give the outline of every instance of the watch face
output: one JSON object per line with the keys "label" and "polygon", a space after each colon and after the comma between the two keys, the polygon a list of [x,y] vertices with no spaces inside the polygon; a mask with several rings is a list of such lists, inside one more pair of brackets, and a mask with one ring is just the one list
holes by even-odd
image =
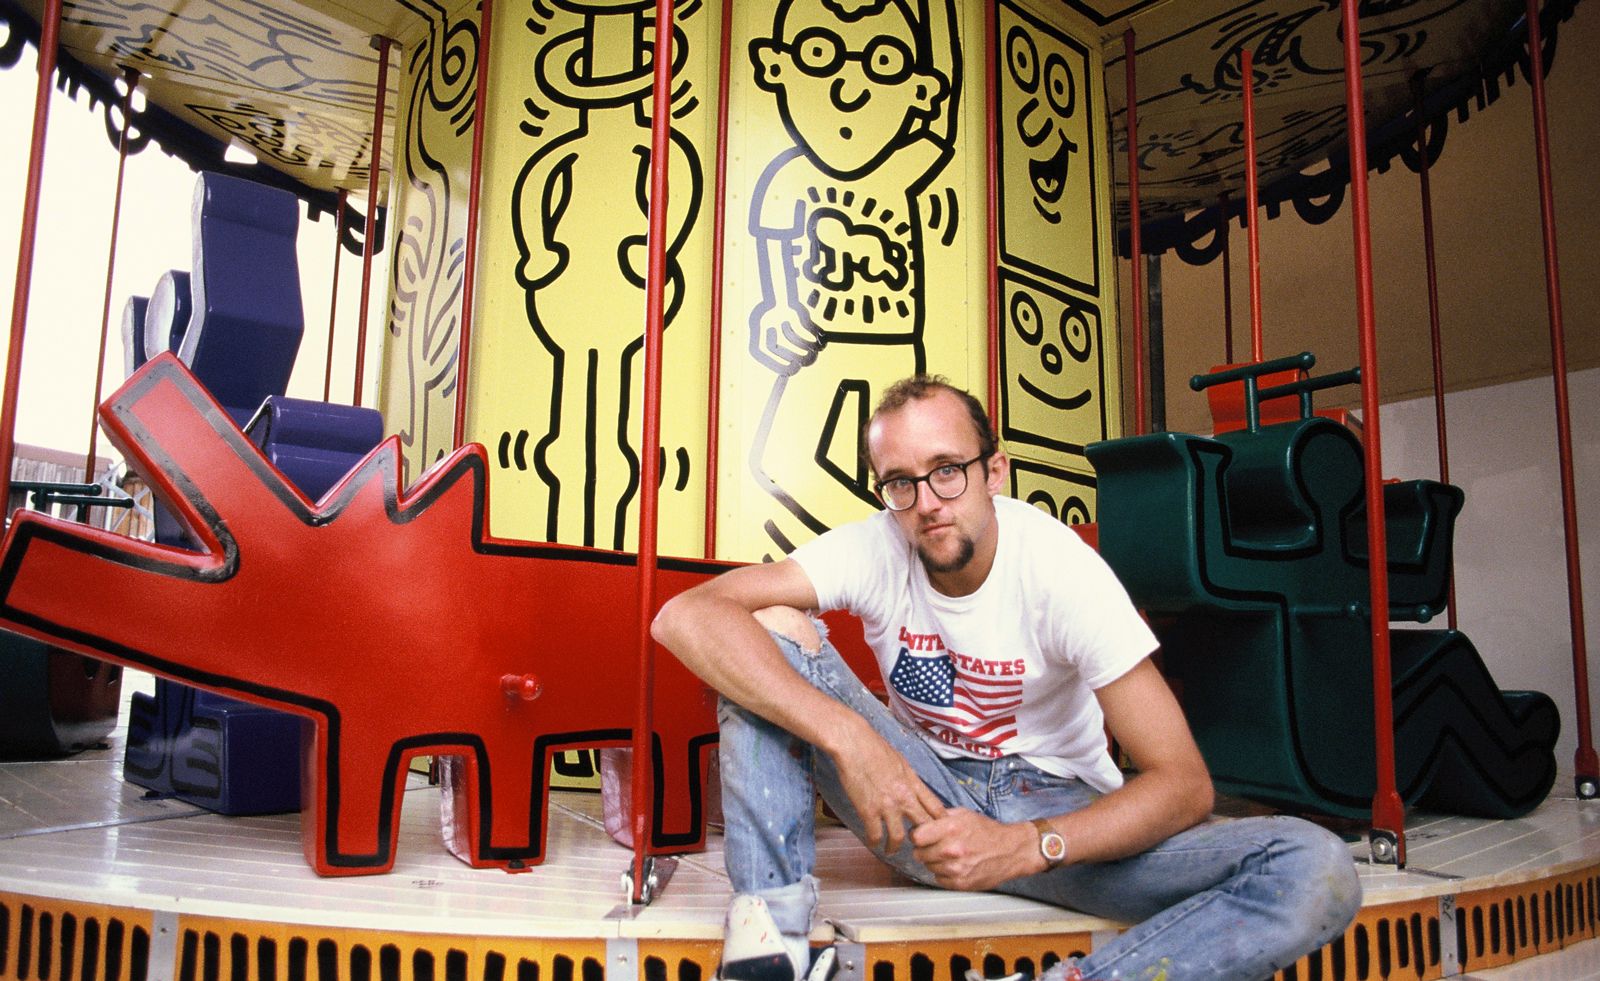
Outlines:
{"label": "watch face", "polygon": [[1054,832],[1048,832],[1041,836],[1040,845],[1043,856],[1052,863],[1063,861],[1066,857],[1066,842],[1061,834]]}

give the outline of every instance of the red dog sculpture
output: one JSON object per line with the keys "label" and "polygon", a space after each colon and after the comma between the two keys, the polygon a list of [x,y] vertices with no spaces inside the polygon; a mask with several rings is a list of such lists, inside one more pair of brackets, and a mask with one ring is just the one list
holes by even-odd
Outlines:
{"label": "red dog sculpture", "polygon": [[[101,419],[113,443],[198,536],[203,552],[167,548],[30,512],[19,513],[0,553],[0,622],[10,629],[90,655],[302,715],[310,727],[303,744],[304,850],[318,874],[380,873],[392,868],[403,779],[409,758],[424,753],[461,756],[448,843],[470,865],[517,868],[543,861],[549,755],[566,747],[630,744],[637,686],[636,559],[632,554],[497,540],[487,535],[487,461],[477,444],[458,449],[402,495],[396,441],[384,441],[317,504],[307,501],[269,465],[175,357],[167,353],[147,364],[101,407]],[[717,738],[713,698],[672,656],[658,652],[655,701],[652,741],[656,791],[651,852],[686,851],[703,845],[703,755]],[[729,566],[663,558],[656,588],[661,600]]]}

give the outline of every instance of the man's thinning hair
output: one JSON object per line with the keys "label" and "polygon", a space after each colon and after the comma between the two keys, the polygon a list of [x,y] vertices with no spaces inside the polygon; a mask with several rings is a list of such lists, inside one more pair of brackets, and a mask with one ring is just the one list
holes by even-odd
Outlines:
{"label": "man's thinning hair", "polygon": [[869,453],[867,436],[874,421],[882,416],[899,410],[912,401],[920,401],[931,397],[942,390],[956,397],[966,409],[978,439],[980,453],[987,458],[998,450],[998,440],[983,405],[968,392],[953,385],[942,375],[917,374],[898,381],[883,391],[876,408],[863,427],[859,445],[860,460],[868,470],[876,474]]}

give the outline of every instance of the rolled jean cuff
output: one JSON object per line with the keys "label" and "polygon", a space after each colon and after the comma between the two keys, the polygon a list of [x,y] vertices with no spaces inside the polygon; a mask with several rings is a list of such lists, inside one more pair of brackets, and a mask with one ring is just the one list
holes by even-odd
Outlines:
{"label": "rolled jean cuff", "polygon": [[753,894],[764,900],[780,933],[793,936],[805,936],[810,934],[813,916],[818,903],[818,880],[810,874],[804,874],[799,881],[785,886],[757,891]]}

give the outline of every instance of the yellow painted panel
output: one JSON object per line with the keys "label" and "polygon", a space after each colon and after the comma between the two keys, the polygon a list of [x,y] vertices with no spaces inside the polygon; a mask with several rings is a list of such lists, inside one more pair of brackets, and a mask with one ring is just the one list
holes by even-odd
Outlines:
{"label": "yellow painted panel", "polygon": [[996,422],[1008,450],[1018,460],[1015,493],[1072,523],[1094,520],[1094,481],[1082,449],[1093,441],[1119,435],[1118,329],[1110,221],[1109,166],[1101,53],[1077,25],[1046,7],[1017,0],[1002,0],[997,6],[997,153],[999,174],[998,233],[1000,252],[1000,365],[1003,403]]}
{"label": "yellow painted panel", "polygon": [[[645,294],[653,16],[608,4],[534,4],[532,17],[508,17],[496,24],[480,237],[481,253],[468,434],[490,449],[493,496],[492,531],[500,536],[632,549],[637,536]],[[714,62],[718,13],[714,5],[681,5],[675,44],[676,73],[669,178],[661,521],[660,548],[666,553],[699,555],[702,536],[710,253],[707,185],[715,93],[706,65]]]}
{"label": "yellow painted panel", "polygon": [[394,157],[397,170],[390,218],[391,242],[389,297],[378,398],[387,433],[399,435],[408,483],[452,447],[457,345],[459,337],[477,48],[475,3],[453,14],[435,10],[426,34],[401,54],[403,104],[398,107]]}
{"label": "yellow painted panel", "polygon": [[732,559],[778,557],[823,529],[866,516],[875,509],[868,473],[858,461],[859,430],[883,386],[919,370],[938,371],[963,387],[983,387],[985,213],[981,58],[982,4],[940,0],[919,3],[786,0],[771,8],[744,4],[736,23],[730,155],[728,266],[724,311],[724,417],[720,551]]}
{"label": "yellow painted panel", "polygon": [[[871,514],[876,506],[859,452],[859,429],[885,385],[923,369],[983,394],[987,363],[987,175],[983,63],[986,5],[972,0],[783,0],[775,5],[738,5],[732,23],[716,522],[719,558],[775,559],[824,529]],[[532,17],[496,19],[487,123],[467,436],[485,445],[491,462],[492,533],[504,537],[634,549],[637,524],[652,16],[577,1],[534,5]],[[1000,95],[1010,215],[1003,226],[1003,437],[1020,462],[1016,492],[1070,521],[1090,518],[1094,486],[1080,449],[1114,425],[1116,335],[1099,55],[1036,14],[1003,4],[997,30],[1022,30],[1044,64],[1028,110],[1018,82]],[[470,4],[438,22],[407,60],[391,317],[382,388],[385,419],[403,437],[411,479],[449,446],[476,40]],[[700,555],[705,532],[714,152],[719,6],[694,2],[679,6],[670,172],[660,547],[665,554]],[[1051,184],[1061,153],[1030,169],[1025,151],[1050,106],[1045,78],[1066,56],[1073,104],[1049,138],[1071,140],[1064,178]],[[1051,223],[1039,201],[1063,216]]]}

